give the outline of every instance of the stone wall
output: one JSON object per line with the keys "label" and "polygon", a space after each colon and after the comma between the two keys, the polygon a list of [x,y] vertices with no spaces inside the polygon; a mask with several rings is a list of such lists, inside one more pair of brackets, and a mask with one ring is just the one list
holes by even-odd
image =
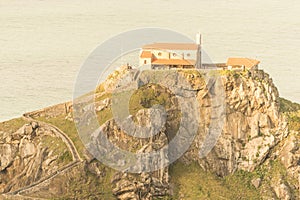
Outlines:
{"label": "stone wall", "polygon": [[56,117],[60,115],[66,115],[72,112],[72,102],[65,102],[67,103],[63,103],[55,105],[48,107],[35,111],[29,112],[24,114],[24,116],[35,118],[42,117],[47,117],[51,118],[52,117]]}

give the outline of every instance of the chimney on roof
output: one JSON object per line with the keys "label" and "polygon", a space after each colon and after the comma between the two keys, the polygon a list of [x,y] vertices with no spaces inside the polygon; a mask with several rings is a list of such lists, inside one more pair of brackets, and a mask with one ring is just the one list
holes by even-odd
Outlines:
{"label": "chimney on roof", "polygon": [[202,67],[202,60],[201,45],[201,41],[202,43],[201,38],[202,40],[201,35],[202,34],[198,32],[196,35],[197,52],[196,65],[195,67],[198,69],[201,69]]}

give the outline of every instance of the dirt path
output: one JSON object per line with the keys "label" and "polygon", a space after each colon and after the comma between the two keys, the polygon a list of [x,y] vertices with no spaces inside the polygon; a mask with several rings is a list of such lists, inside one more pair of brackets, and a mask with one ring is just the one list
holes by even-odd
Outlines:
{"label": "dirt path", "polygon": [[[31,117],[27,116],[23,116],[23,119],[29,122],[35,122],[42,126],[47,127],[50,129],[55,130],[54,133],[62,139],[63,141],[67,146],[72,155],[73,159],[74,160],[70,163],[62,167],[52,174],[41,179],[35,182],[30,185],[23,187],[19,189],[2,195],[8,197],[8,196],[12,197],[14,196],[15,197],[19,196],[20,198],[20,194],[39,186],[39,185],[43,183],[51,180],[60,174],[65,172],[78,165],[83,161],[78,152],[73,142],[68,136],[67,134],[62,131],[57,127],[51,124],[37,120],[31,118]],[[32,197],[25,197],[29,199]]]}
{"label": "dirt path", "polygon": [[53,132],[58,133],[57,136],[59,136],[67,146],[71,153],[73,158],[73,161],[82,161],[82,159],[79,154],[73,142],[68,136],[68,135],[61,130],[57,127],[53,125],[42,121],[36,120],[28,116],[25,116],[24,114],[23,119],[30,122],[35,122],[42,126],[50,128],[56,130]]}
{"label": "dirt path", "polygon": [[73,162],[66,165],[61,168],[54,173],[41,179],[40,180],[35,182],[28,186],[26,186],[12,192],[7,193],[6,195],[19,195],[19,194],[27,191],[34,188],[34,187],[38,187],[40,184],[51,180],[57,176],[63,173],[80,164],[82,162],[77,161],[73,161]]}

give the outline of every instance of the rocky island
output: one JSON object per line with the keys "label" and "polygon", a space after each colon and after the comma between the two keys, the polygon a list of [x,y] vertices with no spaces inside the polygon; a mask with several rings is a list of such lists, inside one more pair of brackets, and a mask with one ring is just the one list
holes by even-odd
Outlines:
{"label": "rocky island", "polygon": [[[160,73],[160,79],[170,83],[173,87],[181,87],[182,91],[181,98],[189,102],[191,93],[199,105],[200,125],[190,148],[176,161],[169,166],[153,172],[131,173],[116,170],[106,166],[93,157],[86,149],[77,132],[75,124],[76,119],[73,115],[73,106],[71,102],[64,103],[29,113],[25,113],[23,117],[0,123],[0,192],[3,199],[118,199],[122,200],[137,199],[255,199],[282,199],[291,200],[300,198],[300,147],[300,105],[291,102],[280,97],[277,89],[269,75],[262,70],[242,71],[219,70],[203,73],[193,69],[179,69],[174,73],[153,70],[136,77],[136,70],[124,68],[109,75],[106,81],[99,85],[92,95],[95,101],[95,111],[104,134],[116,145],[131,152],[146,152],[162,148],[175,136],[182,116],[179,110],[180,104],[173,93],[167,88],[152,82],[153,73]],[[118,85],[118,80],[125,76],[133,77],[137,88],[130,99],[129,110],[134,122],[140,125],[150,124],[151,106],[162,105],[167,113],[166,122],[159,133],[149,138],[135,138],[122,131],[112,116],[112,92]],[[220,77],[220,82],[224,90],[225,107],[222,131],[213,149],[205,156],[198,156],[213,119],[211,110],[217,106],[212,101],[212,95],[218,86],[214,81],[208,86],[205,80],[206,73]],[[179,75],[190,84],[191,88],[184,88]]]}

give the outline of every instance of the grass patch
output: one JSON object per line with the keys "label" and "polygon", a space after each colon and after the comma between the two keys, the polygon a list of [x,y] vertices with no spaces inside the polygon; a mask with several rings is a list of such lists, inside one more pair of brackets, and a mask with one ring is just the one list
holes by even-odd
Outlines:
{"label": "grass patch", "polygon": [[96,95],[95,100],[95,102],[100,101],[101,101],[107,98],[111,98],[112,94],[110,93],[101,93],[101,95],[97,96],[99,95]]}
{"label": "grass patch", "polygon": [[68,163],[72,161],[72,156],[70,152],[68,151],[64,151],[59,157],[58,159],[59,163]]}
{"label": "grass patch", "polygon": [[300,131],[300,112],[295,113],[297,112],[288,114],[288,125],[290,130],[299,131]]}
{"label": "grass patch", "polygon": [[113,115],[112,112],[111,107],[107,108],[106,108],[98,112],[96,112],[98,121],[100,125],[102,125],[107,121],[111,119],[112,119]]}
{"label": "grass patch", "polygon": [[100,83],[102,84],[98,85],[95,91],[95,93],[100,93],[105,92],[104,83]]}
{"label": "grass patch", "polygon": [[97,161],[92,161],[99,163],[97,168],[101,171],[101,175],[97,175],[91,172],[87,166],[84,167],[76,170],[77,173],[67,178],[67,190],[64,194],[59,196],[59,198],[52,198],[55,199],[61,199],[59,200],[68,199],[82,199],[99,200],[97,199],[104,200],[114,200],[116,199],[112,192],[112,186],[111,181],[115,172],[113,169],[106,167]]}
{"label": "grass patch", "polygon": [[279,98],[280,106],[280,112],[295,112],[300,110],[300,104],[296,103],[293,102],[283,98]]}
{"label": "grass patch", "polygon": [[239,77],[247,75],[248,71],[232,70],[213,70],[209,72],[211,76],[215,75],[218,76],[216,75],[227,76],[232,76],[236,78],[240,78]]}
{"label": "grass patch", "polygon": [[129,106],[129,111],[131,115],[135,115],[140,109],[149,108],[150,108],[155,105],[161,105],[165,107],[166,109],[170,108],[172,104],[171,99],[174,95],[167,91],[167,89],[157,84],[149,84],[141,87],[133,93],[133,94],[130,99]]}
{"label": "grass patch", "polygon": [[70,181],[70,194],[66,197],[73,199],[100,199],[111,200],[115,199],[115,198],[112,192],[111,180],[113,176],[114,172],[115,171],[109,168],[103,167],[104,168],[100,169],[106,175],[103,177],[98,177],[94,174],[90,172],[86,169],[83,177],[75,178],[75,180]]}
{"label": "grass patch", "polygon": [[42,135],[41,142],[42,146],[48,148],[48,151],[53,151],[54,156],[55,155],[58,155],[58,164],[60,164],[64,165],[70,163],[72,160],[72,156],[68,149],[66,145],[60,138],[52,137],[48,135],[44,135],[43,137]]}
{"label": "grass patch", "polygon": [[65,117],[66,116],[61,115],[59,116],[50,118],[42,117],[37,118],[37,120],[43,121],[47,123],[51,124],[57,127],[61,130],[68,135],[68,136],[73,142],[77,150],[81,157],[83,157],[83,153],[84,147],[83,143],[82,143],[78,133],[75,125],[73,121],[66,120]]}
{"label": "grass patch", "polygon": [[166,132],[169,138],[170,139],[174,137],[174,133],[178,131],[180,124],[181,117],[182,117],[178,100],[175,95],[168,90],[168,89],[157,84],[148,84],[141,87],[133,93],[130,99],[129,104],[129,113],[134,116],[133,120],[137,120],[135,116],[140,109],[147,109],[152,107],[155,105],[160,105],[164,107],[166,112]]}
{"label": "grass patch", "polygon": [[[41,143],[43,146],[48,148],[48,151],[53,151],[53,155],[58,155],[58,163],[63,165],[68,163],[72,161],[72,156],[64,142],[59,138],[53,137],[46,135],[45,135],[41,137]],[[27,121],[22,118],[18,118],[0,123],[0,131],[13,133],[14,132],[15,132],[24,125],[28,123]]]}
{"label": "grass patch", "polygon": [[259,199],[259,193],[254,187],[250,185],[251,175],[245,172],[239,172],[229,176],[225,178],[221,178],[209,172],[205,172],[196,162],[186,165],[180,162],[177,162],[170,167],[171,183],[173,187],[174,195],[172,198],[177,199],[197,200],[206,199],[214,199],[212,200],[221,199]]}
{"label": "grass patch", "polygon": [[8,121],[2,122],[0,124],[0,131],[13,133],[14,132],[15,132],[25,124],[28,123],[22,118],[16,118]]}
{"label": "grass patch", "polygon": [[[270,192],[265,192],[267,191],[271,191],[273,190],[272,185],[276,185],[280,182],[282,182],[288,185],[293,184],[291,185],[296,185],[298,184],[298,180],[288,175],[287,169],[285,167],[278,158],[275,160],[270,160],[270,162],[266,164],[259,166],[255,171],[251,173],[253,177],[258,177],[262,179],[262,183],[259,189],[262,197],[265,199],[271,199],[272,197],[272,193]],[[293,196],[295,197],[296,195],[294,190],[291,190]]]}
{"label": "grass patch", "polygon": [[292,102],[283,98],[279,98],[280,106],[280,112],[285,114],[286,117],[287,115],[289,128],[291,130],[297,131],[300,131],[300,104]]}

